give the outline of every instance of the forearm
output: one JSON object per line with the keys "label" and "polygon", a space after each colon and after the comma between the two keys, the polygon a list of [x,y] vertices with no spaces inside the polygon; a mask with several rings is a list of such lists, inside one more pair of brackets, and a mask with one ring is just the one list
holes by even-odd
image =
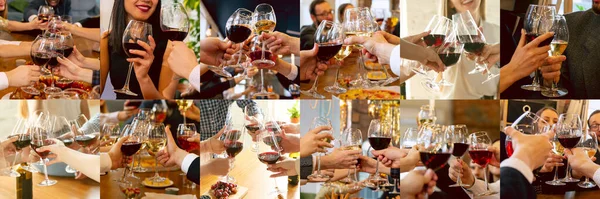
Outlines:
{"label": "forearm", "polygon": [[70,149],[66,147],[58,147],[57,155],[59,156],[62,161],[76,170],[82,173],[95,181],[100,182],[100,167],[91,167],[88,165],[100,165],[100,156],[96,155],[86,154]]}
{"label": "forearm", "polygon": [[30,45],[24,45],[22,44],[17,46],[13,45],[0,45],[0,57],[3,58],[7,58],[24,56],[28,56],[29,55],[30,47],[31,49]]}
{"label": "forearm", "polygon": [[93,70],[100,70],[100,60],[95,58],[90,58],[86,57],[83,62],[83,67],[86,68]]}
{"label": "forearm", "polygon": [[426,48],[417,45],[402,39],[400,44],[401,48],[401,58],[407,59],[411,60],[422,61],[424,60],[426,55],[425,50],[427,50]]}
{"label": "forearm", "polygon": [[73,27],[68,30],[73,34],[96,42],[100,42],[101,37],[100,36],[100,29],[98,28],[84,28],[73,25],[70,26]]}
{"label": "forearm", "polygon": [[147,76],[141,77],[136,77],[139,83],[144,99],[164,99],[164,98],[158,90],[157,90],[149,76],[145,75]]}
{"label": "forearm", "polygon": [[275,70],[277,70],[277,72],[282,74],[283,75],[287,77],[292,71],[292,67],[296,67],[288,63],[281,59],[277,59],[276,61]]}
{"label": "forearm", "polygon": [[78,73],[76,77],[77,79],[78,80],[83,81],[88,83],[92,83],[93,75],[93,71],[89,69],[82,68]]}
{"label": "forearm", "polygon": [[501,93],[507,89],[514,83],[518,80],[515,76],[514,69],[515,71],[515,66],[509,63],[500,69],[500,73],[499,88],[499,93]]}
{"label": "forearm", "polygon": [[14,21],[10,21],[9,19],[7,29],[11,31],[25,31],[34,29],[30,23],[25,23]]}
{"label": "forearm", "polygon": [[175,95],[176,90],[179,83],[178,79],[173,79],[167,87],[163,90],[162,94],[168,99],[173,99],[173,98]]}
{"label": "forearm", "polygon": [[292,54],[299,56],[300,52],[300,38],[295,37],[291,37],[291,49],[290,49]]}

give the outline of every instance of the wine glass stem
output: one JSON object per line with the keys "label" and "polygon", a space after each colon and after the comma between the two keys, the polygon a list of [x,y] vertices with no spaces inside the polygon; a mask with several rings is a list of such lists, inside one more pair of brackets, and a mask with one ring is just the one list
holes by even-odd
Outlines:
{"label": "wine glass stem", "polygon": [[128,71],[125,83],[123,88],[121,89],[125,90],[129,90],[129,86],[130,78],[133,66],[133,65],[132,61],[129,65]]}
{"label": "wine glass stem", "polygon": [[315,81],[314,81],[312,86],[310,90],[315,91],[315,93],[317,89],[318,79],[319,76],[318,75],[315,79]]}
{"label": "wine glass stem", "polygon": [[540,69],[536,69],[534,75],[533,81],[531,85],[535,85],[539,86],[539,80],[538,73],[539,75],[538,70]]}
{"label": "wine glass stem", "polygon": [[339,87],[338,81],[339,73],[341,65],[336,69],[336,73],[334,82],[333,86],[335,87]]}
{"label": "wine glass stem", "polygon": [[[463,187],[462,186],[461,177],[458,177],[457,180],[458,187],[459,186]],[[457,157],[457,159],[458,163],[462,165],[462,163],[460,157]],[[463,173],[462,170],[458,171],[462,174]]]}
{"label": "wine glass stem", "polygon": [[571,179],[572,177],[571,178],[570,165],[569,166],[568,161],[567,159],[567,163],[566,174],[565,179]]}
{"label": "wine glass stem", "polygon": [[44,167],[45,181],[49,181],[48,175],[47,168],[45,160],[41,158],[42,161],[44,162],[43,167]]}
{"label": "wine glass stem", "polygon": [[484,168],[484,178],[486,186],[486,192],[490,192],[488,180],[488,166],[487,164]]}
{"label": "wine glass stem", "polygon": [[553,180],[554,182],[558,182],[559,181],[558,176],[558,166],[555,166],[555,174]]}
{"label": "wine glass stem", "polygon": [[261,86],[260,91],[261,93],[264,92],[264,69],[260,69],[261,75]]}
{"label": "wine glass stem", "polygon": [[240,65],[239,64],[241,60],[243,48],[243,42],[239,44],[240,46],[240,48],[237,53],[238,55],[238,59],[236,65]]}
{"label": "wine glass stem", "polygon": [[157,171],[157,164],[158,160],[157,162],[157,157],[155,157],[155,163],[154,168],[155,174],[155,179],[158,179],[156,177],[160,177],[160,176]]}
{"label": "wine glass stem", "polygon": [[320,174],[321,160],[321,155],[320,153],[317,157],[317,174],[320,175],[321,173]]}

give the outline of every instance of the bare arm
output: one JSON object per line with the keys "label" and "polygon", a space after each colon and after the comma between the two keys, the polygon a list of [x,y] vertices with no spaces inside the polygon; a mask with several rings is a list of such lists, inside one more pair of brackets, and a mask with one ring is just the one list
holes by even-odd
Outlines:
{"label": "bare arm", "polygon": [[20,45],[0,45],[0,58],[6,58],[24,56],[28,56],[30,53],[31,46],[31,42],[21,42]]}
{"label": "bare arm", "polygon": [[69,31],[74,35],[76,35],[93,41],[100,42],[101,37],[99,28],[85,28],[81,27],[71,24],[65,24],[64,26],[67,31]]}

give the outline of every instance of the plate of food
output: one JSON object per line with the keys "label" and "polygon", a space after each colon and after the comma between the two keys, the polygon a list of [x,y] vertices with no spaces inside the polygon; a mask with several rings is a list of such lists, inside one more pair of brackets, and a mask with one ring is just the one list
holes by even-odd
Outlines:
{"label": "plate of food", "polygon": [[148,178],[146,178],[142,183],[142,185],[153,188],[161,188],[168,187],[174,184],[169,178],[165,179],[165,181],[161,182],[155,182]]}
{"label": "plate of food", "polygon": [[400,99],[402,94],[398,93],[399,89],[396,85],[391,87],[378,88],[368,89],[350,89],[345,93],[338,95],[337,97],[342,100],[367,99],[365,100],[384,99]]}
{"label": "plate of food", "polygon": [[240,186],[235,185],[237,184],[218,181],[217,183],[212,185],[210,190],[208,192],[204,193],[202,197],[213,199],[240,199],[244,197],[247,193],[248,192],[248,188]]}

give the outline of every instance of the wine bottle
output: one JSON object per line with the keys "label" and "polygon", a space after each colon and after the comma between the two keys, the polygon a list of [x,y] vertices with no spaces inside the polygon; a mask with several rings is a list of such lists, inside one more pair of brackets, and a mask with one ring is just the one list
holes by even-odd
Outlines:
{"label": "wine bottle", "polygon": [[[293,176],[288,176],[288,186],[297,186],[299,183],[299,176],[297,175]],[[300,155],[299,152],[294,152],[296,153],[291,153],[290,152],[289,157],[295,159],[299,158]]]}
{"label": "wine bottle", "polygon": [[[24,169],[20,166],[19,166],[17,170],[17,171],[20,175],[21,176],[16,179],[17,180],[16,187],[16,193],[17,199],[33,199],[32,194],[33,196],[32,189],[32,173]],[[20,164],[24,166],[25,163]]]}

